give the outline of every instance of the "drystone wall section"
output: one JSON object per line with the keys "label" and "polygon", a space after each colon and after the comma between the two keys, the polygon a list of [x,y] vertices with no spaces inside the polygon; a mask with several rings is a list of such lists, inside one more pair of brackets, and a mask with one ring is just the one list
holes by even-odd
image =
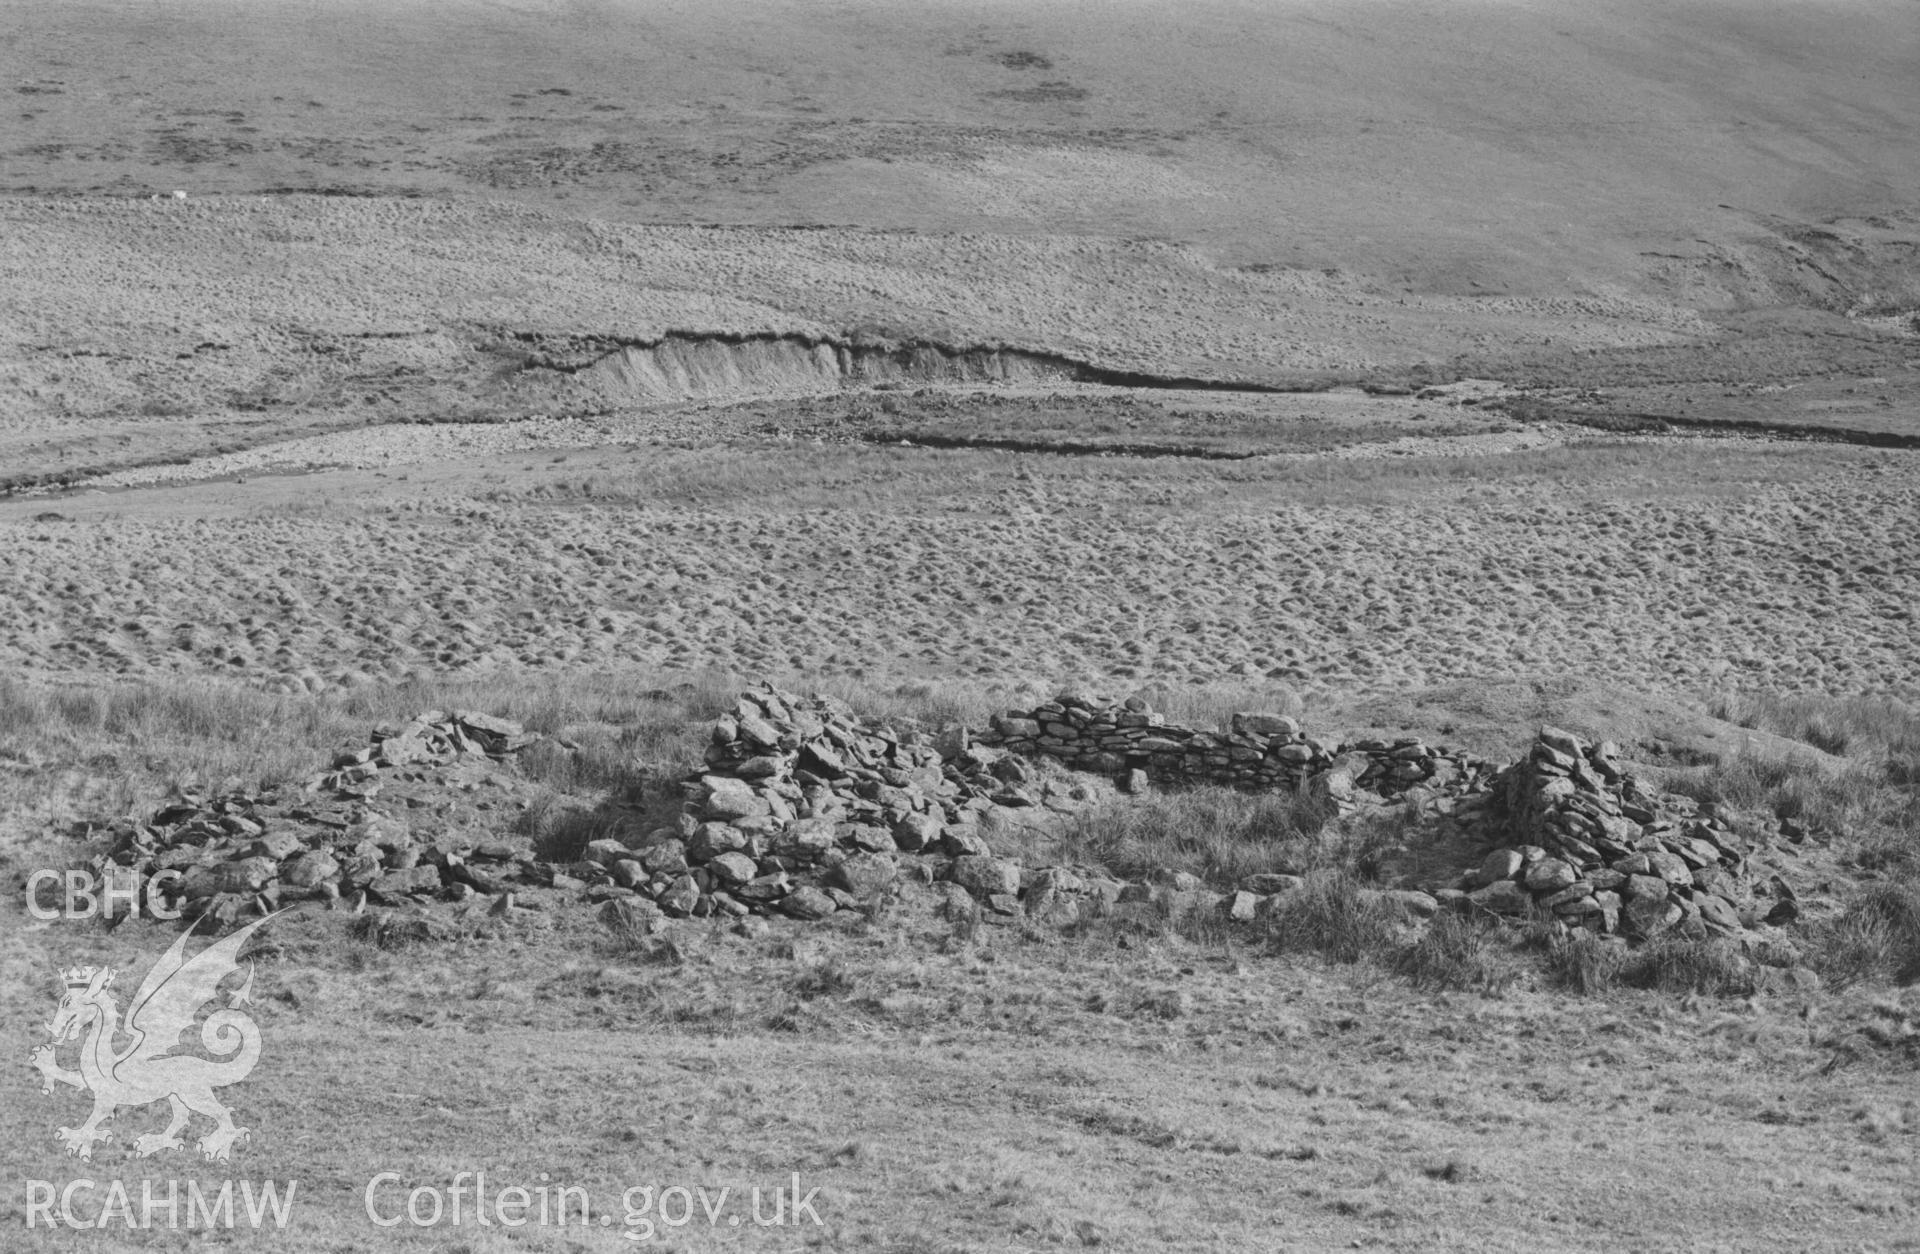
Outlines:
{"label": "drystone wall section", "polygon": [[1431,747],[1414,738],[1334,742],[1306,735],[1294,717],[1271,713],[1235,713],[1227,732],[1213,732],[1171,724],[1139,697],[1118,703],[1067,695],[1027,711],[996,715],[982,741],[1016,753],[1054,758],[1074,769],[1111,776],[1136,791],[1150,785],[1173,786],[1212,783],[1257,790],[1317,788],[1336,802],[1350,802],[1358,792],[1392,799],[1416,787],[1461,794],[1481,790],[1497,769],[1495,765],[1460,751]]}

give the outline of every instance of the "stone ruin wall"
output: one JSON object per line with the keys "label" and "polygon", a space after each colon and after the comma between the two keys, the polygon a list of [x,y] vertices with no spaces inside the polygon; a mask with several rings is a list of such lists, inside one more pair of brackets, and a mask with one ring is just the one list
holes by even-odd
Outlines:
{"label": "stone ruin wall", "polygon": [[1318,789],[1336,801],[1349,800],[1357,790],[1392,798],[1416,788],[1441,791],[1486,781],[1497,766],[1459,751],[1431,747],[1414,738],[1334,742],[1306,735],[1295,718],[1274,713],[1236,713],[1227,732],[1208,731],[1172,724],[1138,697],[1118,704],[1065,695],[1027,711],[994,716],[981,742],[1023,755],[1050,757],[1073,769],[1108,776],[1136,791],[1146,786],[1177,787],[1208,783],[1261,791]]}
{"label": "stone ruin wall", "polygon": [[842,702],[757,687],[712,725],[703,769],[688,779],[675,825],[590,843],[575,860],[545,861],[525,841],[408,834],[404,796],[443,786],[462,761],[504,760],[532,739],[516,725],[474,713],[431,711],[403,727],[386,727],[291,796],[180,798],[141,823],[118,822],[102,873],[178,871],[185,912],[228,923],[305,898],[400,907],[489,895],[505,910],[516,893],[543,892],[599,906],[610,925],[652,931],[669,918],[852,917],[909,878],[983,919],[1058,924],[1134,908],[1167,915],[1205,908],[1247,922],[1284,910],[1301,877],[1267,872],[1227,888],[1170,871],[1127,884],[1100,867],[1025,867],[993,850],[994,818],[1033,807],[1070,813],[1092,797],[1066,773],[1036,770],[1033,758],[1109,776],[1133,791],[1216,783],[1257,791],[1300,790],[1325,800],[1331,814],[1404,803],[1424,817],[1419,840],[1450,840],[1479,862],[1453,882],[1390,883],[1368,894],[1416,919],[1444,910],[1551,919],[1607,937],[1642,940],[1665,934],[1744,937],[1797,916],[1794,893],[1754,841],[1709,807],[1649,789],[1623,766],[1614,747],[1543,728],[1522,760],[1503,766],[1413,739],[1331,742],[1306,735],[1293,717],[1239,713],[1225,732],[1176,726],[1138,700],[1116,703],[1070,696],[994,717],[988,730],[903,731],[862,721]]}

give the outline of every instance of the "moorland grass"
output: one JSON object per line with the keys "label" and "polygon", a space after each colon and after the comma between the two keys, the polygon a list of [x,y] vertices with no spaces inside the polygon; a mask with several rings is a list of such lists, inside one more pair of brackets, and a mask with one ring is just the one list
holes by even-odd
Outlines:
{"label": "moorland grass", "polygon": [[[1671,993],[1744,996],[1753,990],[1753,970],[1735,942],[1722,938],[1694,939],[1664,935],[1622,957],[1616,975],[1620,982],[1632,987]],[[1595,976],[1605,974],[1602,967]]]}
{"label": "moorland grass", "polygon": [[1346,869],[1332,868],[1309,874],[1302,885],[1288,894],[1283,908],[1268,914],[1262,931],[1270,951],[1282,954],[1311,953],[1336,963],[1351,964],[1391,957],[1403,947],[1392,909],[1365,893],[1358,877]]}
{"label": "moorland grass", "polygon": [[1219,787],[1203,787],[1094,808],[1072,817],[1057,840],[1056,852],[1067,862],[1098,864],[1126,879],[1142,879],[1159,871],[1187,872],[1220,889],[1234,886],[1252,875],[1266,872],[1297,873],[1305,864],[1319,860],[1315,842],[1332,813],[1323,803],[1292,793],[1249,794]]}
{"label": "moorland grass", "polygon": [[1721,694],[1710,705],[1712,715],[1737,724],[1803,741],[1829,753],[1854,759],[1856,763],[1895,785],[1920,784],[1920,708],[1893,696],[1828,697],[1819,695],[1763,692]]}
{"label": "moorland grass", "polygon": [[1836,988],[1888,980],[1903,985],[1920,981],[1920,885],[1911,881],[1874,883],[1855,894],[1841,914],[1816,926],[1812,933],[1811,960],[1823,978]]}
{"label": "moorland grass", "polygon": [[1419,937],[1391,954],[1391,967],[1418,987],[1492,992],[1515,979],[1521,968],[1506,938],[1504,926],[1485,919],[1454,913],[1438,914]]}

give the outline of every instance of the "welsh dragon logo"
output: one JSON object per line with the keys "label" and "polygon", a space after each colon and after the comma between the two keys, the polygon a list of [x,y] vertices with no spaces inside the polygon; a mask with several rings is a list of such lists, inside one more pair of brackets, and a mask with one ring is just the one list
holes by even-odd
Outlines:
{"label": "welsh dragon logo", "polygon": [[[259,1028],[250,1016],[237,1009],[251,1002],[251,963],[242,986],[227,993],[227,1005],[206,1016],[199,1039],[214,1060],[173,1052],[226,978],[239,969],[238,953],[252,934],[273,915],[248,925],[189,958],[184,950],[191,931],[184,932],[146,975],[122,1019],[112,987],[116,971],[89,966],[60,972],[65,991],[46,1029],[56,1044],[35,1047],[26,1060],[43,1075],[42,1093],[52,1094],[56,1083],[92,1092],[94,1109],[78,1128],[60,1127],[57,1134],[72,1156],[91,1161],[94,1144],[112,1137],[103,1126],[122,1107],[146,1105],[164,1099],[170,1103],[171,1119],[163,1131],[141,1135],[132,1142],[137,1157],[184,1147],[180,1135],[196,1112],[217,1124],[196,1144],[208,1160],[228,1161],[232,1144],[249,1137],[249,1130],[235,1125],[231,1111],[215,1097],[214,1090],[243,1080],[255,1067],[261,1051]],[[56,1062],[56,1046],[81,1039],[78,1070],[67,1070]],[[116,1033],[131,1039],[123,1046],[115,1046]]]}

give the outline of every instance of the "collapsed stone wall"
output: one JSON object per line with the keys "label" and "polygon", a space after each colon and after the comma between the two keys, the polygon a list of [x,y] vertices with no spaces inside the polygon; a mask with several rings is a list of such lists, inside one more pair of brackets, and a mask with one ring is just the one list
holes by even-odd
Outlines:
{"label": "collapsed stone wall", "polygon": [[[476,833],[473,824],[437,818],[449,793],[498,792],[478,805],[496,811],[533,804],[510,772],[486,771],[536,740],[515,723],[468,711],[427,711],[407,724],[375,728],[370,745],[338,755],[331,768],[298,785],[256,792],[182,793],[141,821],[121,820],[106,827],[111,844],[92,869],[120,891],[166,872],[161,906],[223,926],[305,899],[360,909],[489,896],[499,908],[533,904],[547,892],[604,906],[609,921],[648,927],[663,917],[725,917],[772,913],[813,920],[866,903],[906,872],[951,886],[1009,918],[1020,909],[1021,868],[991,854],[980,816],[998,809],[1070,807],[1084,788],[1041,779],[1030,763],[988,747],[967,747],[958,733],[943,747],[924,734],[862,724],[844,703],[761,688],[748,693],[712,727],[706,770],[687,781],[679,823],[633,840],[594,839],[576,859],[544,858],[529,834]],[[1119,886],[1097,870],[1063,883]],[[910,853],[922,857],[904,873],[899,860]]]}
{"label": "collapsed stone wall", "polygon": [[473,836],[459,830],[407,821],[410,797],[425,807],[453,786],[475,787],[462,766],[502,761],[538,739],[510,721],[471,711],[427,711],[405,724],[376,726],[368,746],[340,754],[329,769],[298,785],[260,791],[183,792],[156,809],[145,821],[120,820],[107,828],[112,844],[93,869],[126,900],[144,882],[166,886],[158,905],[193,919],[209,917],[220,926],[300,900],[337,901],[347,896],[389,905],[450,895],[496,894],[515,886],[551,885],[554,872],[535,858],[528,841]]}
{"label": "collapsed stone wall", "polygon": [[1686,936],[1737,936],[1758,923],[1784,924],[1798,915],[1791,888],[1777,877],[1748,874],[1746,842],[1728,822],[1683,795],[1655,793],[1627,771],[1611,741],[1590,746],[1565,731],[1543,727],[1524,758],[1503,767],[1460,751],[1430,747],[1415,739],[1332,742],[1306,735],[1292,717],[1260,713],[1236,713],[1226,733],[1175,726],[1137,697],[1120,703],[1065,696],[1028,710],[996,716],[985,739],[1010,751],[1053,758],[1073,768],[1125,779],[1131,789],[1209,782],[1254,790],[1286,789],[1320,795],[1345,812],[1360,798],[1437,803],[1459,829],[1495,847],[1453,887],[1427,885],[1436,904],[1512,916],[1538,914],[1604,935],[1648,939],[1673,929]]}
{"label": "collapsed stone wall", "polygon": [[1783,879],[1750,875],[1748,840],[1712,808],[1704,809],[1687,796],[1656,793],[1627,771],[1611,741],[1590,745],[1568,732],[1543,727],[1526,756],[1503,771],[1495,782],[1497,846],[1465,881],[1473,905],[1502,914],[1541,913],[1599,932],[1648,939],[1673,929],[1684,935],[1737,936],[1758,923],[1782,924],[1798,916],[1794,895]]}
{"label": "collapsed stone wall", "polygon": [[1004,921],[1025,916],[1056,924],[1118,910],[1216,909],[1237,921],[1281,911],[1302,879],[1279,871],[1255,875],[1225,891],[1171,870],[1129,885],[1099,867],[1024,867],[991,848],[994,819],[1028,808],[1070,811],[1094,798],[1069,772],[1094,771],[1137,789],[1213,782],[1251,789],[1303,789],[1340,811],[1404,801],[1488,853],[1453,884],[1400,882],[1377,895],[1416,916],[1446,909],[1554,919],[1607,936],[1644,939],[1667,933],[1733,936],[1796,916],[1791,888],[1750,861],[1748,843],[1724,817],[1681,796],[1653,792],[1632,776],[1611,744],[1589,745],[1561,730],[1543,729],[1525,758],[1505,766],[1412,739],[1330,742],[1306,735],[1290,716],[1243,712],[1221,733],[1173,725],[1139,699],[1118,703],[1071,696],[998,717],[978,736],[956,727],[935,735],[862,722],[845,703],[759,686],[713,724],[701,770],[685,781],[677,822],[631,838],[592,840],[576,860],[548,861],[527,837],[486,836],[416,818],[448,790],[503,786],[500,775],[461,773],[503,761],[535,739],[514,723],[474,713],[430,711],[404,725],[376,727],[370,745],[338,756],[330,770],[285,793],[177,797],[142,823],[120,822],[100,873],[134,878],[175,871],[174,905],[224,924],[304,898],[390,906],[483,895],[510,910],[516,893],[600,903],[608,923],[650,931],[665,918],[779,915],[810,921],[862,908],[907,876],[946,895],[949,907]]}
{"label": "collapsed stone wall", "polygon": [[802,698],[764,685],[744,695],[713,727],[704,772],[685,784],[686,799],[677,828],[652,832],[635,868],[614,849],[604,849],[618,877],[673,915],[774,911],[811,920],[851,907],[889,886],[898,873],[894,853],[938,853],[961,860],[989,853],[977,823],[1004,782],[984,769],[991,764],[960,754],[949,761],[923,733],[860,724],[850,707],[830,697]]}

